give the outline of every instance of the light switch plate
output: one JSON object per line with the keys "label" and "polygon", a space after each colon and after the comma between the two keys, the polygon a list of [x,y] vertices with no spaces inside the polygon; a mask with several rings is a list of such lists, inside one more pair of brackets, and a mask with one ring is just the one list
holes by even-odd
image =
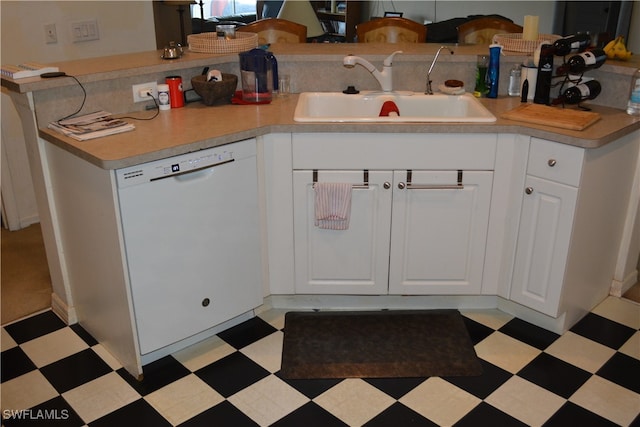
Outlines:
{"label": "light switch plate", "polygon": [[95,40],[99,40],[99,34],[97,20],[90,20],[86,21],[75,22],[71,23],[71,37],[73,42],[81,42]]}

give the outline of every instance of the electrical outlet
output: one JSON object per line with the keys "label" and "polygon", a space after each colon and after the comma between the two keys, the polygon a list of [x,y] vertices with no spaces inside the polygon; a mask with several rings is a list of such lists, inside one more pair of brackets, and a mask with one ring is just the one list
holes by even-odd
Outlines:
{"label": "electrical outlet", "polygon": [[45,40],[47,44],[50,44],[57,43],[57,34],[55,22],[50,24],[45,24],[44,26],[45,36]]}
{"label": "electrical outlet", "polygon": [[141,102],[150,101],[153,99],[145,94],[149,92],[147,91],[151,91],[152,96],[157,99],[158,95],[157,86],[157,82],[148,82],[140,84],[134,85],[133,84],[132,88],[134,103]]}

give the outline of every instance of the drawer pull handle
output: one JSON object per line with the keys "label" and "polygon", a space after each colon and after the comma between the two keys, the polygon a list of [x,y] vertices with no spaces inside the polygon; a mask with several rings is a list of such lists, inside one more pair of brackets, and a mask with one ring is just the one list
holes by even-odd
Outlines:
{"label": "drawer pull handle", "polygon": [[548,166],[550,167],[554,167],[556,165],[557,161],[554,159],[549,159],[548,162]]}
{"label": "drawer pull handle", "polygon": [[526,187],[525,192],[525,193],[529,195],[533,193],[534,190],[533,187]]}

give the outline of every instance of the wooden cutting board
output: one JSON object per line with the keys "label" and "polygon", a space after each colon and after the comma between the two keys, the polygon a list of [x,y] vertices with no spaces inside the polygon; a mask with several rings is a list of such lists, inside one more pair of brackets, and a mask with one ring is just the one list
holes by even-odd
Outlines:
{"label": "wooden cutting board", "polygon": [[563,108],[560,106],[554,107],[538,104],[524,103],[514,109],[501,114],[503,118],[537,124],[573,130],[583,130],[600,119],[600,114],[594,112],[582,111],[570,108]]}

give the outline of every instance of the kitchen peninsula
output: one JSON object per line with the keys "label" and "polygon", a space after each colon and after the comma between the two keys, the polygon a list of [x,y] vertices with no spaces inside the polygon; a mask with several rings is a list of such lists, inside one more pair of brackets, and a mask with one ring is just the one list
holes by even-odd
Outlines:
{"label": "kitchen peninsula", "polygon": [[[637,230],[636,214],[639,197],[640,120],[623,112],[632,66],[614,61],[589,74],[603,84],[603,93],[592,106],[603,118],[582,132],[502,119],[500,114],[518,106],[519,99],[506,96],[506,73],[502,73],[499,99],[481,101],[498,119],[492,124],[414,124],[296,123],[292,117],[298,96],[277,97],[270,105],[230,105],[210,108],[198,103],[163,113],[151,121],[135,121],[136,131],[79,143],[47,129],[46,124],[76,110],[83,98],[80,88],[71,78],[4,80],[23,121],[54,290],[54,310],[69,323],[79,322],[110,350],[133,375],[140,375],[144,364],[238,322],[238,316],[215,322],[166,346],[142,351],[131,282],[129,253],[123,230],[117,172],[135,166],[242,142],[255,148],[261,247],[260,281],[250,284],[266,304],[282,307],[387,308],[497,307],[551,330],[564,331],[609,293],[616,273],[636,249],[629,236]],[[149,117],[154,113],[131,101],[131,85],[162,80],[168,75],[181,75],[188,90],[190,78],[208,67],[238,75],[237,55],[188,54],[175,61],[163,61],[155,51],[55,64],[63,71],[78,78],[87,91],[86,111],[104,109],[119,115]],[[352,52],[379,64],[398,45],[273,45],[281,73],[291,75],[294,91],[339,91],[352,84],[362,90],[375,90],[377,82],[363,69],[343,69],[342,58]],[[324,265],[318,254],[332,244],[308,225],[309,193],[316,169],[320,179],[361,182],[364,169],[369,173],[369,188],[354,195],[353,229],[344,247],[361,248],[362,257],[346,266]],[[393,62],[396,89],[424,92],[427,67],[439,45],[404,46]],[[454,55],[439,60],[432,75],[435,83],[454,77],[473,87],[476,57],[486,46],[456,46]],[[462,192],[431,193],[400,190],[410,169],[415,177],[440,179],[461,170],[465,186]],[[398,224],[399,213],[444,221],[437,226],[452,233],[449,240],[409,221]],[[425,277],[415,253],[452,258],[434,277]],[[440,197],[457,203],[443,206],[464,222],[455,225],[442,215],[419,206],[440,207]],[[181,311],[204,309],[210,304],[199,307],[176,307],[165,315],[179,323]],[[502,56],[504,70],[525,59],[520,55]],[[251,299],[245,318],[260,304]],[[427,238],[417,241],[408,239],[413,233]],[[349,257],[354,253],[337,252],[332,256]],[[178,284],[187,295],[189,284]],[[340,278],[331,277],[337,267]]]}

